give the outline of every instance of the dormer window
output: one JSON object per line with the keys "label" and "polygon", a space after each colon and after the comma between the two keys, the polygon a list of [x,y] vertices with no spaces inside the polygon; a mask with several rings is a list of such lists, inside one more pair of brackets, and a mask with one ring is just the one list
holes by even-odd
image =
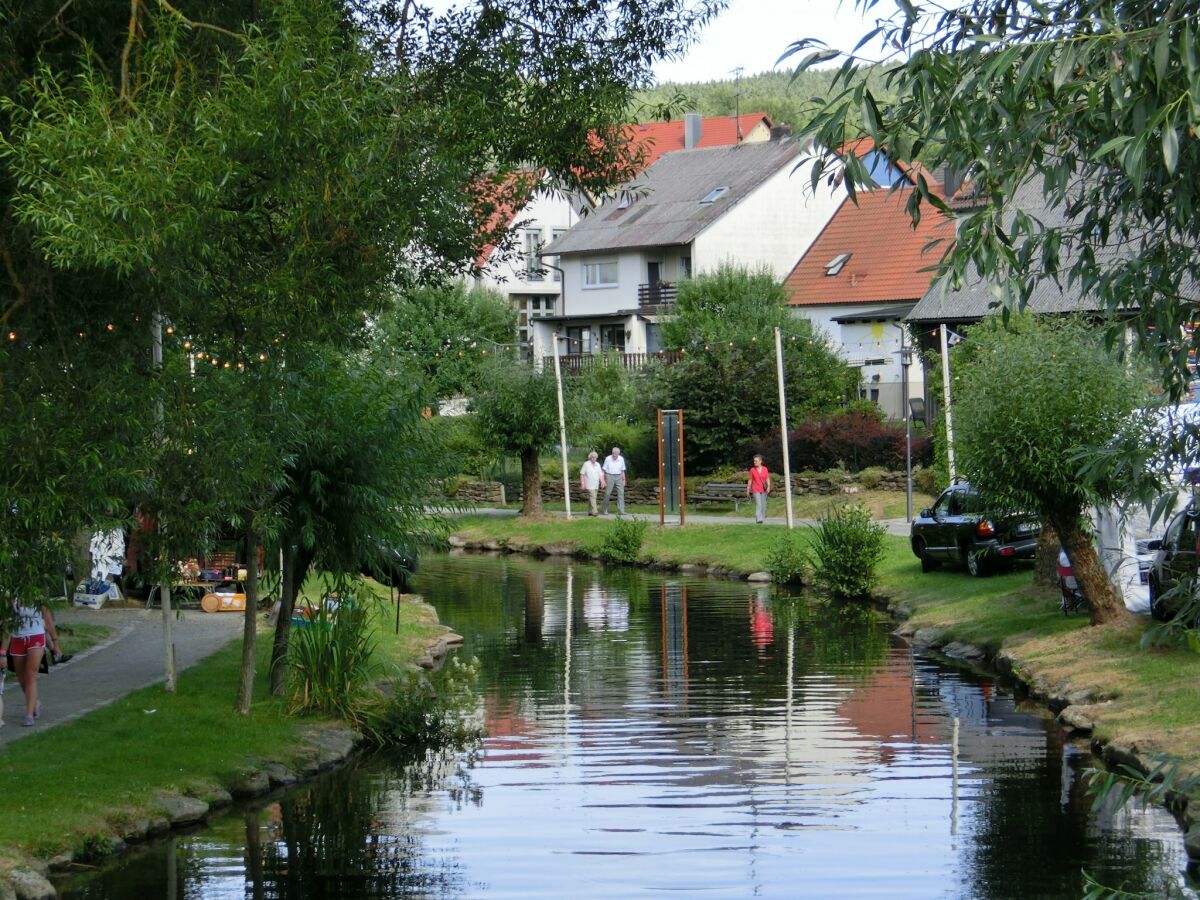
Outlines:
{"label": "dormer window", "polygon": [[830,277],[838,275],[853,254],[849,253],[841,253],[832,258],[825,266],[826,276]]}
{"label": "dormer window", "polygon": [[709,192],[705,197],[700,200],[700,204],[711,204],[725,194],[729,190],[728,186],[720,186]]}

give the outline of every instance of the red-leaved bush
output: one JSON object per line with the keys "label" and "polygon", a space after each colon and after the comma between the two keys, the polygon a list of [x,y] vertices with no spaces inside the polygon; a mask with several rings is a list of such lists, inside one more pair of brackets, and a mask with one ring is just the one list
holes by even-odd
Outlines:
{"label": "red-leaved bush", "polygon": [[[868,467],[878,466],[891,470],[903,470],[905,462],[905,430],[902,424],[886,423],[870,411],[855,408],[847,410],[824,419],[804,422],[789,433],[790,468],[794,471],[808,470],[821,471],[842,465],[849,471],[856,472]],[[777,431],[772,435],[754,441],[746,455],[761,454],[768,468],[776,472],[782,471],[782,453]],[[932,465],[932,443],[928,437],[914,435],[912,442],[913,465]]]}

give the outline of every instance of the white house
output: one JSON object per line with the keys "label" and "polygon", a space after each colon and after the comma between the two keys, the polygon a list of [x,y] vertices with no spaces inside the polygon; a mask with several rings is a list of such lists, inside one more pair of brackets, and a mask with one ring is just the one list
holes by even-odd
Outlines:
{"label": "white house", "polygon": [[799,140],[779,140],[677,151],[664,156],[618,196],[585,217],[543,251],[559,258],[563,276],[562,304],[558,315],[537,320],[532,335],[535,361],[550,356],[555,332],[567,338],[568,366],[580,366],[589,354],[618,350],[634,365],[646,354],[660,352],[657,323],[660,315],[673,304],[677,280],[715,270],[726,261],[751,268],[764,266],[782,280],[820,232],[842,200],[839,191],[823,182],[815,192],[801,164],[808,146]]}

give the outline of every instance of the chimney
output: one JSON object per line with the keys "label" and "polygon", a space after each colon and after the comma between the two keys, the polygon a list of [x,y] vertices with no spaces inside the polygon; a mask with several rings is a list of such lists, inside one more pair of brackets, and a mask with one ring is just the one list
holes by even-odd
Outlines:
{"label": "chimney", "polygon": [[770,130],[770,141],[780,141],[791,135],[791,131],[790,127],[784,124],[773,125]]}
{"label": "chimney", "polygon": [[699,145],[701,139],[702,129],[702,116],[698,113],[687,113],[684,117],[684,145],[685,149],[691,149]]}

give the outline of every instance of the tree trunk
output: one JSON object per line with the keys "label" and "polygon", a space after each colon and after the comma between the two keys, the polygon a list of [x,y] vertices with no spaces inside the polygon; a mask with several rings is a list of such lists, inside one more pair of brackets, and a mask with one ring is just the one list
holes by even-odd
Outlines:
{"label": "tree trunk", "polygon": [[246,557],[247,561],[246,606],[244,617],[243,648],[240,679],[235,710],[242,715],[247,715],[251,708],[255,673],[256,639],[258,598],[258,536],[254,528],[250,526],[245,537]]}
{"label": "tree trunk", "polygon": [[1054,520],[1054,526],[1071,562],[1073,572],[1081,591],[1091,607],[1091,621],[1094,626],[1119,621],[1128,615],[1124,603],[1104,568],[1090,538],[1080,526],[1077,520],[1071,518]]}
{"label": "tree trunk", "polygon": [[290,639],[290,620],[295,607],[295,602],[312,559],[312,554],[301,550],[297,544],[288,540],[284,554],[283,570],[281,576],[280,608],[276,620],[272,649],[270,673],[271,695],[282,698],[286,693],[287,677],[286,661]]}
{"label": "tree trunk", "polygon": [[1056,588],[1058,584],[1058,575],[1057,564],[1060,547],[1058,535],[1051,524],[1047,522],[1043,522],[1035,557],[1034,574],[1033,583],[1038,586]]}
{"label": "tree trunk", "polygon": [[521,452],[522,484],[523,494],[521,516],[541,517],[543,511],[541,492],[541,476],[539,454],[537,448],[527,448]]}

